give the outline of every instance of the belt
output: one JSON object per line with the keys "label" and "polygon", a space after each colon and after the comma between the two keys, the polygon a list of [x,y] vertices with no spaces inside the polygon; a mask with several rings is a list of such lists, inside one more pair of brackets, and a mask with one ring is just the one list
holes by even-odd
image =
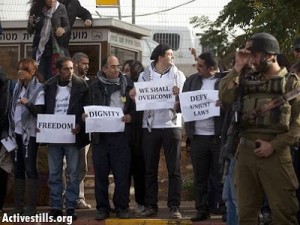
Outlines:
{"label": "belt", "polygon": [[256,147],[257,149],[256,145],[256,142],[245,138],[243,137],[241,137],[240,140],[240,144],[241,144],[247,147],[255,149]]}

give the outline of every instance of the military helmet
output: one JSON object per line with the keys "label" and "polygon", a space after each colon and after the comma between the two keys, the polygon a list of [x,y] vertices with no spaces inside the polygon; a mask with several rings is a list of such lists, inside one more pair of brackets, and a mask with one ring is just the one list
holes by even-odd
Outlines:
{"label": "military helmet", "polygon": [[250,45],[248,49],[253,53],[256,52],[263,52],[273,54],[278,54],[280,53],[280,49],[279,44],[276,38],[270,34],[268,33],[258,33],[256,34],[255,34],[249,39],[250,43]]}

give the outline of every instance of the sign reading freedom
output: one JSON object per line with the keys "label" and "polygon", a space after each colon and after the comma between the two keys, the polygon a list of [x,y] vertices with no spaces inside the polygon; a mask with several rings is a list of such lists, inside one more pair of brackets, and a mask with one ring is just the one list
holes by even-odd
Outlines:
{"label": "sign reading freedom", "polygon": [[39,131],[40,132],[37,132],[36,138],[37,142],[44,143],[75,143],[75,136],[72,132],[72,128],[75,128],[75,115],[65,115],[45,114],[38,114],[37,119],[37,127]]}
{"label": "sign reading freedom", "polygon": [[164,109],[173,108],[174,106],[175,101],[175,97],[172,92],[172,89],[174,85],[174,80],[169,80],[171,81],[139,82],[135,82],[134,84],[136,91],[136,95],[135,99],[136,105],[136,110],[139,111],[147,110]]}
{"label": "sign reading freedom", "polygon": [[220,107],[215,105],[218,99],[218,91],[216,90],[197,90],[199,91],[195,91],[180,93],[179,96],[182,114],[185,122],[201,120],[220,115]]}
{"label": "sign reading freedom", "polygon": [[105,106],[91,105],[93,106],[86,106],[84,107],[85,113],[89,116],[85,119],[86,125],[86,133],[97,132],[124,132],[125,128],[125,123],[121,120],[124,115],[124,114],[121,108]]}

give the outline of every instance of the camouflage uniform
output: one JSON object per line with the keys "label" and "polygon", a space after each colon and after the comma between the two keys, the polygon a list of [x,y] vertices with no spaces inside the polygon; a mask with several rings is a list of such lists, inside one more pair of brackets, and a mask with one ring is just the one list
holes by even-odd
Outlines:
{"label": "camouflage uniform", "polygon": [[[295,143],[300,135],[300,96],[275,108],[258,117],[243,119],[240,120],[240,142],[238,146],[236,157],[235,180],[237,191],[239,222],[240,225],[252,225],[257,224],[258,213],[263,201],[264,192],[269,202],[273,218],[274,224],[279,225],[293,225],[297,224],[296,215],[298,208],[298,204],[295,191],[298,186],[298,182],[293,167],[290,153],[289,146]],[[300,86],[299,78],[295,75],[288,75],[286,68],[282,68],[278,73],[269,79],[265,79],[263,74],[247,75],[243,84],[242,111],[241,115],[254,109],[259,109],[264,104],[270,102],[272,98],[275,98],[299,86]],[[236,89],[239,84],[239,74],[234,68],[229,74],[220,81],[219,88],[219,95],[222,104],[231,104],[235,98]],[[274,153],[268,157],[257,157],[254,153],[256,139],[260,139],[271,143]]]}

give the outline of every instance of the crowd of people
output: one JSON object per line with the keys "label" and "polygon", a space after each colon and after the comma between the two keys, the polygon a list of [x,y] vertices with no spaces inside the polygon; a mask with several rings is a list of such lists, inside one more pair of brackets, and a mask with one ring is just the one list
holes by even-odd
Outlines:
{"label": "crowd of people", "polygon": [[[124,62],[122,68],[116,55],[108,55],[101,60],[101,69],[93,76],[88,76],[89,56],[82,52],[77,52],[70,58],[68,47],[72,26],[76,17],[82,18],[86,27],[92,26],[92,17],[86,9],[82,8],[77,0],[31,0],[27,31],[34,34],[32,58],[21,59],[17,65],[18,81],[8,80],[4,73],[0,72],[1,101],[0,128],[2,140],[11,140],[17,147],[10,153],[1,145],[0,180],[0,208],[2,212],[7,188],[8,173],[14,173],[14,208],[9,214],[31,216],[36,214],[39,189],[39,173],[37,167],[38,148],[37,135],[37,118],[39,114],[59,116],[74,115],[76,124],[69,130],[74,137],[74,143],[46,143],[48,151],[50,216],[62,216],[64,207],[67,216],[72,216],[73,220],[77,219],[76,209],[88,209],[92,206],[87,203],[84,194],[84,179],[87,173],[87,155],[91,147],[94,171],[96,210],[95,219],[102,220],[108,218],[113,209],[119,219],[130,219],[129,204],[129,190],[133,179],[136,205],[135,216],[141,218],[156,216],[158,212],[158,167],[161,149],[165,156],[168,175],[167,205],[172,219],[182,219],[181,202],[181,178],[180,163],[183,126],[189,142],[194,175],[195,205],[196,213],[191,221],[202,221],[221,210],[228,225],[252,225],[260,222],[281,225],[296,225],[300,221],[298,180],[300,175],[299,144],[300,124],[300,38],[296,38],[292,49],[297,62],[289,67],[282,61],[279,44],[275,37],[267,33],[256,33],[236,52],[233,67],[227,72],[220,71],[217,58],[212,52],[204,52],[197,57],[197,74],[184,74],[175,66],[173,51],[169,45],[161,43],[152,52],[150,65],[144,68],[140,61],[133,59]],[[182,123],[182,113],[180,93],[199,91],[218,91],[219,99],[214,104],[221,112],[216,116]],[[134,86],[135,82],[147,82],[150,86],[155,83],[166,83],[174,96],[174,104],[170,107],[137,111],[136,99],[138,92]],[[85,133],[89,116],[84,108],[88,106],[103,106],[121,109],[124,114],[119,121],[125,126],[122,131]],[[110,204],[108,190],[110,173],[114,176],[115,187],[112,205]]]}

